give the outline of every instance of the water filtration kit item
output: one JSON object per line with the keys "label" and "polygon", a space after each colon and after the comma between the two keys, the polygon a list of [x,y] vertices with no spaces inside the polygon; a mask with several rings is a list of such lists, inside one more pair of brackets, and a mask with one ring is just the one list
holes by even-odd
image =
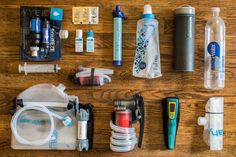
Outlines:
{"label": "water filtration kit item", "polygon": [[20,51],[21,59],[25,61],[50,61],[57,60],[61,58],[61,43],[60,38],[68,38],[68,30],[61,30],[63,14],[63,9],[59,8],[54,8],[34,7],[30,7],[22,6],[20,9],[20,23],[21,39],[20,41],[21,47]]}
{"label": "water filtration kit item", "polygon": [[77,110],[76,118],[78,122],[78,135],[76,144],[77,146],[77,150],[80,151],[86,150],[87,151],[90,149],[92,149],[93,143],[93,130],[94,126],[93,105],[91,104],[79,104],[79,108]]}
{"label": "water filtration kit item", "polygon": [[224,98],[222,97],[213,97],[209,99],[205,107],[206,112],[205,113],[205,117],[199,117],[198,120],[198,125],[204,126],[203,137],[204,140],[206,144],[210,146],[210,150],[222,150],[223,148],[223,118]]}
{"label": "water filtration kit item", "polygon": [[19,64],[18,71],[19,69],[19,73],[24,72],[26,76],[29,73],[58,73],[58,71],[62,69],[61,68],[58,64],[27,64],[25,61],[24,65]]}
{"label": "water filtration kit item", "polygon": [[224,22],[219,16],[220,8],[213,8],[211,9],[213,14],[211,18],[208,21],[205,28],[205,75],[204,84],[205,88],[210,89],[223,89],[225,85],[225,33],[225,26]]}
{"label": "water filtration kit item", "polygon": [[137,77],[146,78],[150,79],[160,77],[161,75],[160,55],[159,40],[158,26],[158,22],[155,17],[155,16],[152,12],[152,10],[151,5],[145,5],[143,14],[137,24],[136,41],[136,52],[134,61],[133,66],[133,76]]}
{"label": "water filtration kit item", "polygon": [[99,20],[99,7],[72,7],[72,20],[73,24],[98,24]]}
{"label": "water filtration kit item", "polygon": [[83,52],[83,31],[81,29],[77,29],[76,31],[75,46],[75,52]]}
{"label": "water filtration kit item", "polygon": [[180,113],[180,106],[179,99],[176,97],[168,97],[163,99],[162,100],[162,105],[163,113],[162,111],[163,117],[163,129],[165,144],[168,149],[172,150],[175,148],[177,132],[178,128]]}
{"label": "water filtration kit item", "polygon": [[92,30],[90,30],[87,32],[86,47],[86,52],[94,52],[94,34]]}
{"label": "water filtration kit item", "polygon": [[175,10],[174,29],[174,67],[175,71],[186,72],[193,72],[194,70],[194,57],[195,29],[195,8],[194,8],[190,6],[184,6],[180,7]]}
{"label": "water filtration kit item", "polygon": [[107,83],[111,82],[111,78],[107,75],[112,75],[114,73],[113,70],[100,68],[87,68],[80,66],[79,66],[74,74],[70,75],[69,74],[69,78],[73,83],[88,86],[101,86]]}
{"label": "water filtration kit item", "polygon": [[[92,147],[93,125],[93,116],[92,105],[84,104],[86,105],[80,104],[77,96],[70,96],[65,93],[65,87],[62,83],[57,86],[49,84],[40,84],[31,87],[27,89],[18,95],[15,100],[14,107],[12,111],[13,116],[11,122],[12,138],[11,147],[14,149],[40,149],[63,150],[73,150],[77,149],[80,151],[85,149],[86,151]],[[80,123],[83,123],[83,127],[81,127]]]}
{"label": "water filtration kit item", "polygon": [[[110,126],[113,131],[112,130],[112,135],[110,139],[110,147],[112,151],[117,152],[128,152],[134,149],[136,143],[138,143],[138,147],[141,149],[144,130],[144,100],[142,96],[137,94],[132,97],[128,99],[116,100],[114,102],[114,112],[112,112],[112,119],[110,122]],[[140,123],[140,128],[139,137],[138,141],[137,141],[136,136],[135,128],[132,127],[132,123],[139,121]]]}
{"label": "water filtration kit item", "polygon": [[113,46],[113,65],[116,66],[122,66],[122,23],[123,19],[127,19],[124,14],[121,10],[121,7],[118,5],[117,4],[115,11],[114,9],[112,13],[114,21],[114,25]]}

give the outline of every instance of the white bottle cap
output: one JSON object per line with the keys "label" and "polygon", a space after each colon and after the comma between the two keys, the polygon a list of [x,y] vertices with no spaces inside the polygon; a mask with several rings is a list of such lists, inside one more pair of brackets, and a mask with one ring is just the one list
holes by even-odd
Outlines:
{"label": "white bottle cap", "polygon": [[83,34],[83,31],[81,29],[77,29],[76,32],[76,37],[81,38],[82,38]]}
{"label": "white bottle cap", "polygon": [[199,117],[198,120],[198,125],[199,125],[203,126],[207,124],[207,119],[204,117]]}
{"label": "white bottle cap", "polygon": [[18,67],[18,72],[20,73],[26,70],[24,69],[26,68],[24,68],[27,63],[25,62],[24,66],[23,67],[20,63]]}
{"label": "white bottle cap", "polygon": [[31,47],[30,46],[31,54],[32,57],[37,57],[38,55],[39,47],[35,46]]}
{"label": "white bottle cap", "polygon": [[220,10],[220,8],[218,7],[214,7],[212,8],[211,9],[211,10],[213,14],[213,16],[219,16]]}
{"label": "white bottle cap", "polygon": [[152,14],[152,9],[151,5],[148,4],[144,6],[144,9],[143,14]]}
{"label": "white bottle cap", "polygon": [[215,12],[219,13],[220,12],[220,8],[218,7],[213,7],[211,8],[212,12]]}
{"label": "white bottle cap", "polygon": [[61,39],[68,39],[69,34],[68,30],[60,30],[59,35]]}

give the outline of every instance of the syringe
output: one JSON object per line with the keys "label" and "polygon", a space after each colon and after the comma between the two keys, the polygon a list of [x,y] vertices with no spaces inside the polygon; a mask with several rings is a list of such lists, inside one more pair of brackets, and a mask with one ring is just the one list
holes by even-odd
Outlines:
{"label": "syringe", "polygon": [[19,73],[24,72],[25,72],[25,76],[26,75],[29,73],[57,73],[60,69],[61,71],[61,66],[60,68],[58,64],[27,64],[25,61],[24,65],[19,64],[18,71],[19,69]]}

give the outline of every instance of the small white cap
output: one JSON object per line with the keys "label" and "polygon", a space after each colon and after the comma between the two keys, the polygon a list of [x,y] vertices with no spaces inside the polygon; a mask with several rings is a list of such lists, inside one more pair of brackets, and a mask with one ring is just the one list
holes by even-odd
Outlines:
{"label": "small white cap", "polygon": [[69,34],[68,30],[60,30],[60,31],[59,35],[61,39],[68,39]]}
{"label": "small white cap", "polygon": [[18,72],[21,73],[21,72],[25,72],[25,75],[27,75],[27,71],[25,70],[27,65],[26,61],[23,66],[20,64],[19,64],[18,68]]}
{"label": "small white cap", "polygon": [[18,67],[18,71],[20,74],[23,70],[24,72],[24,65],[23,67],[20,63]]}
{"label": "small white cap", "polygon": [[33,57],[37,57],[38,55],[39,47],[35,46],[31,47],[30,48],[32,58]]}
{"label": "small white cap", "polygon": [[152,8],[150,4],[148,4],[144,6],[144,9],[143,14],[152,14]]}
{"label": "small white cap", "polygon": [[57,71],[61,70],[61,67],[59,66],[57,66]]}
{"label": "small white cap", "polygon": [[220,12],[220,8],[218,7],[212,7],[211,10],[212,12],[216,12],[219,13]]}
{"label": "small white cap", "polygon": [[198,120],[198,125],[199,125],[203,126],[207,124],[207,119],[204,117],[199,117]]}
{"label": "small white cap", "polygon": [[81,29],[77,29],[76,32],[76,37],[82,38],[83,34],[83,31]]}

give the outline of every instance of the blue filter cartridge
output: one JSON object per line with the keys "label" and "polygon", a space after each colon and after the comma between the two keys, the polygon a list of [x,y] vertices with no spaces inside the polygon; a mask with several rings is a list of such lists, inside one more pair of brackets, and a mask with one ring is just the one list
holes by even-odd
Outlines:
{"label": "blue filter cartridge", "polygon": [[119,5],[117,5],[115,11],[114,9],[112,13],[114,20],[114,29],[113,46],[113,65],[116,66],[121,66],[122,64],[122,20],[125,19],[124,13],[120,11],[122,10],[121,9]]}

